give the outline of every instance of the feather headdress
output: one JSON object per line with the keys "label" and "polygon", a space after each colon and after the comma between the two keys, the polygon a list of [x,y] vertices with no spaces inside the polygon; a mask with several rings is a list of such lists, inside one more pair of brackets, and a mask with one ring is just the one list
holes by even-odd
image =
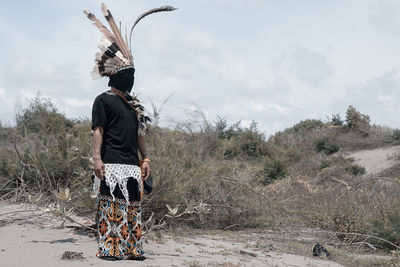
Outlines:
{"label": "feather headdress", "polygon": [[[159,8],[152,9],[140,15],[134,23],[130,31],[129,42],[127,37],[128,33],[125,28],[125,38],[122,37],[121,26],[119,29],[109,9],[102,2],[102,12],[106,19],[110,27],[111,31],[98,20],[93,14],[86,10],[84,12],[86,15],[100,31],[103,35],[99,47],[100,51],[96,53],[95,64],[92,74],[93,79],[95,79],[106,76],[112,76],[110,82],[114,74],[121,74],[121,71],[125,69],[134,68],[134,65],[131,48],[131,40],[133,31],[137,23],[145,17],[151,14],[159,12],[176,10],[176,8],[169,6],[163,6]],[[127,101],[122,95],[122,97],[136,112],[137,118],[139,123],[138,132],[139,135],[144,135],[146,130],[146,122],[151,121],[140,101],[133,95],[131,100]]]}
{"label": "feather headdress", "polygon": [[134,64],[131,49],[131,40],[133,29],[140,20],[151,14],[159,12],[176,10],[176,8],[171,6],[163,6],[159,8],[152,9],[140,15],[133,25],[130,31],[130,37],[129,42],[127,36],[127,30],[125,30],[125,40],[122,36],[121,28],[118,27],[110,11],[103,2],[102,5],[102,12],[106,19],[110,27],[111,31],[98,20],[93,14],[86,10],[84,12],[86,15],[100,31],[103,35],[99,47],[100,51],[96,53],[95,66],[92,75],[93,79],[97,79],[101,77],[112,75],[123,69],[129,68],[133,68]]}

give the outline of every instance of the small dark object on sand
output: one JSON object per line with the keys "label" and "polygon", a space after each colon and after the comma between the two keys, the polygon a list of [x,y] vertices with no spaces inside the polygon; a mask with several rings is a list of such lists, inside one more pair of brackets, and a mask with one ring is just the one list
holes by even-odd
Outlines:
{"label": "small dark object on sand", "polygon": [[64,260],[81,260],[85,259],[82,252],[65,251],[62,256],[61,259]]}
{"label": "small dark object on sand", "polygon": [[240,254],[247,255],[254,257],[257,257],[257,254],[255,253],[242,250],[240,250]]}
{"label": "small dark object on sand", "polygon": [[313,256],[319,256],[323,253],[325,253],[325,254],[328,259],[332,259],[332,256],[331,255],[326,248],[321,245],[321,244],[318,243],[314,246],[313,251]]}

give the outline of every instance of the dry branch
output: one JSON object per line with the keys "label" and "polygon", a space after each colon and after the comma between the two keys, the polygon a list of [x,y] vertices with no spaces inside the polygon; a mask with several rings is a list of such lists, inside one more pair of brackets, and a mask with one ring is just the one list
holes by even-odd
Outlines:
{"label": "dry branch", "polygon": [[386,243],[389,244],[399,250],[400,250],[400,246],[397,245],[389,241],[382,238],[366,234],[350,232],[350,233],[345,232],[341,232],[327,231],[329,232],[324,232],[327,233],[337,234],[348,235],[360,236],[365,237],[375,239]]}

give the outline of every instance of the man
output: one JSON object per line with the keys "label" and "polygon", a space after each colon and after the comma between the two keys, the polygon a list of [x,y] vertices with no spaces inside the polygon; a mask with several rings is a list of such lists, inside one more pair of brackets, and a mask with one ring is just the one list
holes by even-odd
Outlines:
{"label": "man", "polygon": [[111,90],[98,96],[93,104],[92,117],[94,165],[95,176],[101,180],[98,195],[98,235],[99,250],[97,255],[104,259],[144,259],[143,254],[141,235],[142,231],[141,218],[141,209],[140,205],[142,188],[141,171],[139,167],[139,161],[138,148],[144,162],[142,166],[144,181],[150,176],[150,160],[146,152],[146,145],[144,135],[138,135],[139,124],[136,112],[129,104],[124,102],[123,97],[128,101],[133,101],[128,92],[132,89],[134,68],[121,71],[110,77]]}
{"label": "man", "polygon": [[[98,210],[97,214],[98,234],[98,257],[107,260],[126,259],[143,260],[141,213],[141,197],[143,193],[143,181],[150,176],[150,159],[147,154],[145,140],[146,122],[150,120],[138,99],[130,94],[133,87],[135,70],[133,64],[133,58],[128,43],[126,31],[124,39],[110,12],[104,4],[102,4],[102,11],[112,30],[110,32],[91,12],[85,11],[86,15],[101,32],[103,36],[100,46],[100,51],[96,55],[95,66],[92,74],[93,78],[108,77],[111,90],[98,95],[94,101],[92,113],[93,147],[94,168],[95,178],[94,189],[98,195]],[[152,13],[163,11],[173,11],[173,7],[166,6],[161,8],[148,11],[139,17],[132,28],[131,32],[139,20]],[[138,149],[142,158],[142,171],[140,167]]]}

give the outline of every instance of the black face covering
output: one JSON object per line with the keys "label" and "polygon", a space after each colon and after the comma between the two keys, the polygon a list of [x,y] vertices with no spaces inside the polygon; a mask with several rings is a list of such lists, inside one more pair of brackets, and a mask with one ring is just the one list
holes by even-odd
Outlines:
{"label": "black face covering", "polygon": [[129,69],[124,69],[109,77],[109,81],[108,86],[113,87],[123,92],[125,91],[129,93],[131,92],[134,82],[134,77],[135,69],[133,68],[127,68]]}

